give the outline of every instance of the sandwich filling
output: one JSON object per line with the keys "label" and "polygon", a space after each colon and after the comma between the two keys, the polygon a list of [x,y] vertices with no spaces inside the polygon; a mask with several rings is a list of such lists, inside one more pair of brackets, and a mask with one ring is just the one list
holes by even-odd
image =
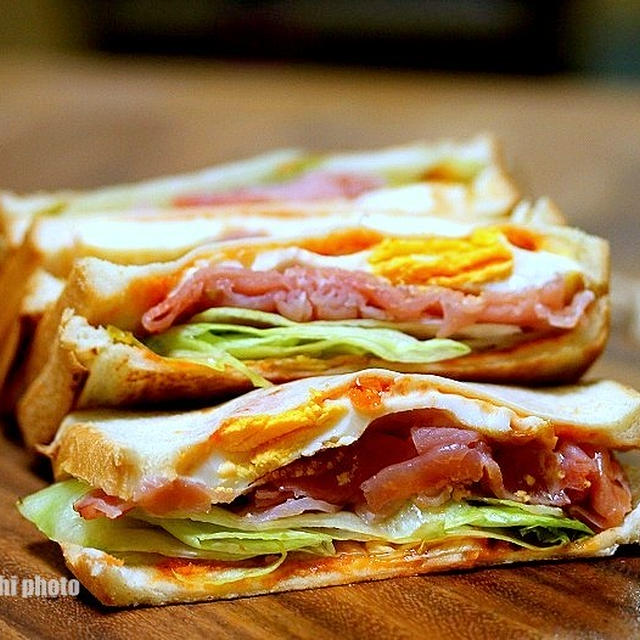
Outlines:
{"label": "sandwich filling", "polygon": [[276,171],[258,183],[225,189],[207,190],[179,195],[173,199],[172,206],[185,207],[278,201],[304,201],[342,199],[353,199],[375,190],[426,181],[467,183],[486,166],[486,159],[459,157],[416,145],[411,147],[364,153],[344,154],[329,156],[307,156],[277,167]]}
{"label": "sandwich filling", "polygon": [[308,201],[330,199],[352,199],[364,193],[384,187],[385,183],[382,177],[364,173],[343,173],[320,171],[308,171],[297,177],[291,177],[276,183],[242,187],[218,192],[200,193],[176,197],[172,204],[177,207],[209,206],[248,203],[255,203],[284,200]]}
{"label": "sandwich filling", "polygon": [[538,338],[575,329],[597,296],[577,260],[547,249],[544,238],[529,230],[510,226],[479,228],[461,237],[439,236],[389,237],[371,230],[349,229],[294,246],[242,250],[215,262],[200,261],[182,273],[174,286],[142,316],[143,341],[159,355],[199,361],[219,369],[229,365],[245,372],[258,385],[264,385],[270,370],[304,370],[321,373],[334,367],[362,366],[369,357],[396,363],[421,364],[461,357],[471,352],[508,347]]}

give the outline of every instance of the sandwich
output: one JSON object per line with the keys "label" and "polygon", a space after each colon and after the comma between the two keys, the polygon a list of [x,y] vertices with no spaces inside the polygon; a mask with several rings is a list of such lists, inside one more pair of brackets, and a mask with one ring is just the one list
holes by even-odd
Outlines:
{"label": "sandwich", "polygon": [[475,383],[461,383],[433,375],[402,374],[376,369],[341,375],[306,379],[252,392],[216,407],[180,412],[137,413],[102,409],[68,415],[47,451],[59,482],[19,502],[20,513],[61,546],[68,567],[103,604],[122,606],[219,599],[514,562],[611,555],[620,544],[637,543],[640,535],[639,478],[633,450],[640,446],[640,393],[608,380],[540,390]]}
{"label": "sandwich", "polygon": [[212,167],[195,173],[164,177],[134,184],[120,185],[84,192],[64,192],[23,196],[0,191],[0,254],[5,254],[20,245],[33,219],[40,216],[82,216],[88,213],[110,211],[113,215],[138,209],[173,208],[294,201],[356,202],[365,208],[382,209],[395,208],[399,202],[408,202],[400,207],[417,206],[422,210],[426,206],[445,215],[499,217],[508,213],[518,200],[518,192],[503,166],[501,150],[493,137],[484,135],[460,143],[448,141],[432,143],[421,142],[369,151],[316,154],[294,149],[279,150],[246,160]]}
{"label": "sandwich", "polygon": [[472,224],[421,216],[380,216],[362,220],[358,227],[340,227],[294,238],[237,240],[200,247],[175,261],[141,266],[123,266],[92,258],[77,261],[57,302],[40,321],[23,371],[24,390],[17,407],[17,419],[29,446],[51,441],[62,418],[73,409],[167,404],[188,401],[206,403],[260,386],[311,376],[342,373],[379,366],[403,372],[436,373],[460,379],[542,384],[577,379],[604,348],[608,325],[608,255],[605,241],[568,227],[548,225]]}
{"label": "sandwich", "polygon": [[[507,217],[516,203],[517,191],[503,169],[500,151],[492,137],[480,136],[463,143],[419,143],[373,151],[323,155],[289,150],[281,151],[195,173],[81,193],[40,194],[22,197],[0,192],[0,294],[5,302],[0,310],[0,388],[10,378],[2,398],[5,411],[12,412],[15,398],[22,392],[21,373],[13,366],[16,354],[23,352],[41,315],[55,301],[57,288],[51,277],[65,280],[76,258],[91,255],[123,264],[137,264],[174,259],[202,243],[240,237],[290,235],[324,227],[339,219],[357,224],[362,215],[386,213],[477,219]],[[546,205],[544,214],[562,222],[561,213]]]}

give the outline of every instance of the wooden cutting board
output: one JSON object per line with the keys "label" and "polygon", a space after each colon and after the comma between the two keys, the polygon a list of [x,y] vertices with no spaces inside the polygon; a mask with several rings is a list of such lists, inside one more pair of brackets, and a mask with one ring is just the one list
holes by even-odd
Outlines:
{"label": "wooden cutting board", "polygon": [[[117,61],[4,58],[0,71],[2,106],[0,118],[0,186],[25,190],[102,184],[192,168],[278,146],[302,145],[314,148],[365,147],[402,142],[421,137],[462,136],[490,128],[502,136],[524,191],[557,198],[573,222],[612,239],[614,267],[639,277],[637,207],[639,201],[640,93],[637,88],[605,87],[555,79],[533,81],[434,77],[426,74],[384,74],[162,62],[126,64]],[[415,638],[627,638],[640,637],[640,556],[637,548],[628,547],[612,558],[468,571],[205,604],[108,611],[83,590],[79,596],[54,599],[0,596],[0,638],[194,638]],[[69,577],[57,546],[45,540],[14,508],[15,500],[46,485],[46,465],[34,463],[7,426],[0,437],[0,574],[6,578]],[[629,335],[633,281],[625,280],[607,353],[589,375],[612,377],[640,388],[640,351]]]}

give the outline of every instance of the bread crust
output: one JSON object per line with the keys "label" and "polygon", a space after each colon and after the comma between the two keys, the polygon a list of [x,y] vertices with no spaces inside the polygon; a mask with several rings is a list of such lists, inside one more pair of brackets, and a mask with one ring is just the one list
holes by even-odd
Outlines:
{"label": "bread crust", "polygon": [[[21,335],[21,328],[20,323],[15,322],[4,335],[0,349],[0,389],[8,376],[20,343]],[[4,403],[4,395],[0,407],[0,411],[5,411],[6,407]]]}
{"label": "bread crust", "polygon": [[179,562],[156,558],[148,562],[128,565],[120,559],[101,551],[69,545],[61,545],[67,566],[90,592],[105,606],[118,606],[157,605],[216,600],[331,586],[457,570],[462,570],[522,562],[612,555],[617,547],[616,534],[610,534],[602,540],[590,539],[583,543],[570,544],[560,550],[531,550],[510,548],[506,545],[494,545],[468,538],[433,545],[421,551],[370,554],[364,544],[351,543],[351,551],[327,558],[287,558],[282,565],[267,575],[223,584],[214,584],[218,573],[214,568],[207,570],[207,562]]}
{"label": "bread crust", "polygon": [[29,291],[28,284],[31,276],[37,268],[38,260],[37,255],[27,242],[16,249],[9,251],[0,267],[0,294],[2,301],[0,308],[0,339],[2,343],[2,355],[3,365],[0,371],[0,389],[3,385],[10,369],[18,347],[21,315],[20,311],[23,300]]}

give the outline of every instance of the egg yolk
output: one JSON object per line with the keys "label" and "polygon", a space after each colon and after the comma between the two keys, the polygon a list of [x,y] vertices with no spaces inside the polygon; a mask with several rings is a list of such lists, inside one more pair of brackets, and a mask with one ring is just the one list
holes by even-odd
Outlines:
{"label": "egg yolk", "polygon": [[406,284],[421,285],[439,285],[453,288],[471,284],[478,284],[507,277],[511,274],[513,267],[513,257],[503,233],[497,228],[476,229],[472,234],[464,238],[435,237],[414,239],[408,238],[387,238],[374,247],[369,257],[374,273],[387,279],[394,285]]}
{"label": "egg yolk", "polygon": [[316,433],[333,424],[345,413],[344,407],[336,405],[327,405],[318,398],[314,398],[308,404],[276,414],[259,414],[236,417],[228,419],[213,436],[222,450],[235,453],[248,453],[257,449],[268,442],[285,437],[295,432],[308,431]]}

